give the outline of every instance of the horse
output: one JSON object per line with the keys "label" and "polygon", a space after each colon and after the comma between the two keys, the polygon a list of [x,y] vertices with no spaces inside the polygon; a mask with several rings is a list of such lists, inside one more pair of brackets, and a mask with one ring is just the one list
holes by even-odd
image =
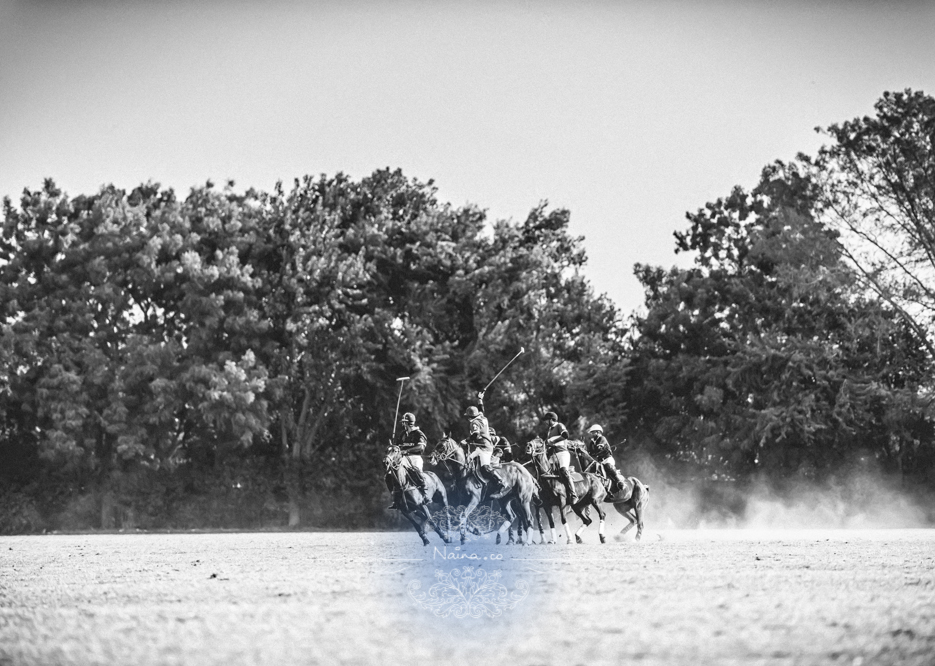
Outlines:
{"label": "horse", "polygon": [[[568,501],[565,485],[557,474],[546,453],[546,444],[541,438],[537,437],[527,444],[526,451],[530,457],[536,479],[543,489],[542,496],[543,504],[550,526],[551,539],[548,543],[556,543],[555,528],[552,512],[553,507],[558,507],[562,524],[565,529],[567,544],[572,543],[565,515],[565,509],[570,506],[582,521],[582,525],[575,533],[575,543],[584,543],[581,534],[592,522],[587,508],[592,507],[597,511],[599,518],[599,535],[601,543],[607,543],[604,532],[605,522],[605,514],[600,505],[606,498],[608,494],[606,487],[596,475],[588,473],[580,474],[580,479],[572,477],[579,500],[574,504]],[[540,520],[539,526],[542,531]]]}
{"label": "horse", "polygon": [[612,481],[608,478],[602,465],[587,453],[583,444],[576,441],[574,447],[579,456],[584,459],[586,472],[593,467],[597,470],[597,474],[604,482],[608,490],[608,496],[604,499],[604,503],[611,503],[616,511],[628,520],[628,524],[621,530],[620,535],[624,535],[636,525],[637,529],[635,540],[640,541],[643,529],[643,522],[642,513],[648,500],[649,486],[643,483],[635,477],[623,477],[624,482],[623,487],[610,495],[610,488]]}
{"label": "horse", "polygon": [[[425,479],[425,493],[409,480],[407,472],[402,463],[403,456],[399,447],[394,445],[389,447],[383,460],[387,475],[394,479],[399,498],[397,503],[401,512],[410,521],[422,540],[424,546],[429,546],[429,540],[425,533],[424,524],[428,523],[445,543],[451,543],[451,539],[448,535],[450,523],[446,525],[446,531],[444,535],[433,519],[427,505],[426,499],[443,505],[446,517],[449,509],[446,489],[437,475],[432,472],[423,472]],[[418,521],[416,516],[425,518],[423,522]]]}
{"label": "horse", "polygon": [[[508,517],[498,530],[497,540],[499,544],[500,534],[507,527],[510,531],[509,543],[513,543],[511,523],[519,516],[520,520],[518,532],[518,544],[524,545],[523,529],[529,542],[532,523],[532,512],[531,505],[538,490],[536,482],[525,468],[517,463],[509,462],[493,468],[494,472],[501,484],[502,490],[494,494],[485,493],[486,485],[477,476],[474,469],[468,462],[464,449],[447,434],[436,444],[430,459],[431,464],[444,466],[453,480],[455,491],[460,493],[468,502],[460,517],[460,532],[462,545],[466,542],[466,524],[471,514],[483,501],[498,500],[507,513]],[[519,513],[513,509],[513,501],[519,506]]]}

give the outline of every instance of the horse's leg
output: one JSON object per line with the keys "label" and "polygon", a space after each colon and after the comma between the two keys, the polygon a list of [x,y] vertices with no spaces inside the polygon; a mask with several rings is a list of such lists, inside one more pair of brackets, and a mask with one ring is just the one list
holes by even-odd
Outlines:
{"label": "horse's leg", "polygon": [[638,499],[634,503],[634,510],[637,527],[637,532],[635,538],[636,541],[640,541],[643,530],[643,521],[642,514],[646,498],[641,488]]}
{"label": "horse's leg", "polygon": [[[483,534],[476,525],[471,530],[474,535],[479,536]],[[492,515],[494,512],[495,502],[491,501],[488,501],[488,507]],[[482,486],[479,490],[479,499],[478,506],[483,504],[480,500],[483,496],[484,489]],[[498,507],[501,505],[497,501],[496,506]],[[499,510],[496,512],[499,513]]]}
{"label": "horse's leg", "polygon": [[598,514],[599,518],[599,539],[602,544],[606,543],[605,530],[605,519],[606,515],[600,505],[599,501],[594,501],[593,505]]}
{"label": "horse's leg", "polygon": [[566,544],[571,546],[572,542],[571,535],[567,521],[565,511],[567,507],[567,504],[560,502],[558,505],[562,526],[566,537]]}
{"label": "horse's leg", "polygon": [[584,531],[592,522],[590,518],[587,505],[583,506],[583,511],[581,502],[573,507],[576,513],[582,521],[582,525],[575,531],[575,540],[578,545],[584,543],[581,535]]}
{"label": "horse's leg", "polygon": [[541,518],[541,511],[543,507],[543,503],[539,505],[532,504],[532,509],[534,512],[536,521],[540,535],[540,544],[545,543],[544,531]]}
{"label": "horse's leg", "polygon": [[473,493],[468,488],[468,492],[471,492],[471,498],[467,506],[461,514],[460,525],[460,536],[462,544],[466,543],[466,524],[470,515],[475,509],[479,505],[481,489],[477,493]]}
{"label": "horse's leg", "polygon": [[540,535],[540,545],[545,543],[546,541],[544,534],[544,531],[542,523],[541,514],[544,509],[544,503],[541,505],[535,506],[534,510],[537,524]]}
{"label": "horse's leg", "polygon": [[544,505],[547,507],[546,512],[550,528],[550,539],[549,544],[557,544],[557,536],[554,519],[554,508],[561,505],[555,505],[554,498]]}
{"label": "horse's leg", "polygon": [[525,539],[520,539],[521,545],[530,545],[534,544],[533,537],[532,502],[531,498],[524,502],[518,499],[519,511],[519,518],[521,526],[525,533]]}
{"label": "horse's leg", "polygon": [[446,491],[443,484],[439,481],[434,494],[435,501],[439,501],[439,497],[444,510],[446,523],[445,528],[445,533],[443,540],[447,543],[451,543],[450,534],[450,520],[448,500]]}
{"label": "horse's leg", "polygon": [[571,505],[574,511],[582,521],[582,525],[575,531],[575,541],[579,544],[583,543],[581,533],[592,523],[589,512],[589,504],[594,504],[593,496],[590,491],[583,495],[577,504]]}
{"label": "horse's leg", "polygon": [[[620,535],[623,536],[631,529],[636,525],[636,521],[635,516],[631,510],[628,508],[620,513],[628,520],[628,524],[621,530]],[[615,505],[616,508],[619,505]]]}
{"label": "horse's leg", "polygon": [[424,546],[429,546],[429,541],[425,533],[422,525],[407,511],[401,511],[406,518],[410,521],[422,540]]}
{"label": "horse's leg", "polygon": [[420,510],[426,521],[445,543],[450,543],[450,538],[445,534],[443,534],[439,526],[435,522],[427,505],[422,503]]}
{"label": "horse's leg", "polygon": [[508,529],[509,531],[507,545],[515,543],[512,526],[512,523],[516,516],[512,506],[512,502],[508,501],[502,504],[502,508],[506,511],[507,517],[498,529],[497,537],[499,538],[504,529]]}
{"label": "horse's leg", "polygon": [[525,530],[525,541],[520,537],[520,545],[529,545],[533,543],[532,538],[532,516],[531,501],[521,502],[520,505],[521,514],[520,519],[521,523]]}

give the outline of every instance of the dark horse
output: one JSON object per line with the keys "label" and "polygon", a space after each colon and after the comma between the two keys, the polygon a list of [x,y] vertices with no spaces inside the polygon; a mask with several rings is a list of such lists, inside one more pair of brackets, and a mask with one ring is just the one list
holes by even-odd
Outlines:
{"label": "dark horse", "polygon": [[[584,523],[575,533],[576,543],[584,543],[580,535],[592,522],[587,508],[592,507],[597,511],[600,521],[599,534],[601,543],[606,543],[604,532],[605,514],[599,503],[606,500],[608,490],[596,475],[588,473],[572,475],[579,500],[573,504],[568,500],[565,486],[546,453],[546,443],[539,436],[527,444],[526,452],[530,456],[536,480],[541,484],[543,507],[549,522],[551,537],[549,543],[555,543],[555,527],[552,512],[553,507],[558,507],[568,543],[572,543],[565,515],[565,509],[570,506]],[[540,532],[543,530],[539,521]]]}
{"label": "dark horse", "polygon": [[[402,464],[403,457],[399,446],[390,446],[384,458],[384,463],[387,475],[392,481],[391,485],[396,488],[397,504],[403,514],[413,525],[425,545],[430,545],[423,526],[427,522],[446,544],[452,542],[447,533],[450,529],[450,525],[446,525],[446,533],[443,533],[433,519],[427,505],[426,499],[443,505],[447,516],[448,503],[446,490],[438,476],[431,472],[423,472],[425,479],[425,493],[410,481],[405,468]],[[416,517],[423,517],[424,521],[419,521]]]}
{"label": "dark horse", "polygon": [[649,486],[644,484],[634,476],[623,477],[623,488],[616,488],[614,493],[610,495],[610,490],[613,486],[613,480],[609,479],[602,465],[587,453],[582,443],[576,442],[574,447],[579,458],[584,460],[586,472],[594,468],[608,489],[608,496],[604,499],[605,503],[612,503],[616,511],[626,518],[630,522],[619,532],[622,536],[636,525],[637,529],[635,540],[640,541],[643,529],[643,510],[648,500]]}
{"label": "dark horse", "polygon": [[[486,492],[486,485],[477,477],[475,469],[467,460],[464,449],[449,436],[446,436],[436,444],[431,457],[431,464],[436,465],[442,464],[452,477],[454,486],[467,500],[467,505],[460,517],[461,544],[466,542],[466,524],[471,514],[482,501],[498,499],[509,517],[498,530],[498,535],[519,516],[520,520],[518,540],[519,544],[524,544],[522,530],[525,530],[528,542],[532,524],[532,502],[538,491],[536,482],[525,468],[516,463],[507,462],[493,469],[502,487],[500,491],[492,495]],[[519,506],[519,513],[513,507],[514,502]]]}

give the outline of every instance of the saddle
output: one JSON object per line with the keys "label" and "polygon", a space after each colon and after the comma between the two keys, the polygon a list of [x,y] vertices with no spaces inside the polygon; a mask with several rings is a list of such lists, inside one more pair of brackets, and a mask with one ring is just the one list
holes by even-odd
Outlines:
{"label": "saddle", "polygon": [[[487,480],[484,477],[480,465],[475,462],[471,469],[470,474],[476,480],[483,484],[487,484]],[[491,463],[490,466],[495,471],[501,468],[501,464]]]}
{"label": "saddle", "polygon": [[423,486],[419,485],[418,471],[409,468],[405,468],[401,466],[393,471],[388,473],[396,480],[397,492],[401,493],[411,490],[419,490],[423,496],[423,503],[429,503],[429,498]]}
{"label": "saddle", "polygon": [[[571,481],[575,483],[583,482],[586,479],[582,473],[573,470],[570,474]],[[542,478],[562,480],[562,476],[557,472],[552,472],[554,473],[543,474]]]}
{"label": "saddle", "polygon": [[595,470],[593,473],[600,479],[612,501],[627,501],[631,497],[634,486],[633,482],[627,478],[620,475],[621,483],[615,494],[614,490],[615,482],[619,480],[608,476],[604,466],[596,461],[594,461]]}

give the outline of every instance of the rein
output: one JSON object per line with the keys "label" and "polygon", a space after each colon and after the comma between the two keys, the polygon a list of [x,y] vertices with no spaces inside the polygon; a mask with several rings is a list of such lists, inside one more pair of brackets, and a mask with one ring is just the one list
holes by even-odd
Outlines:
{"label": "rein", "polygon": [[433,451],[433,457],[439,462],[452,462],[461,466],[462,467],[467,467],[466,463],[459,461],[456,456],[457,450],[457,444],[451,439],[449,438],[443,441],[444,449],[441,454]]}
{"label": "rein", "polygon": [[540,438],[536,438],[527,444],[527,453],[531,456],[531,460],[523,464],[533,464],[536,472],[539,476],[547,477],[552,475],[552,467],[548,462],[548,458],[545,453],[546,449],[545,442]]}

